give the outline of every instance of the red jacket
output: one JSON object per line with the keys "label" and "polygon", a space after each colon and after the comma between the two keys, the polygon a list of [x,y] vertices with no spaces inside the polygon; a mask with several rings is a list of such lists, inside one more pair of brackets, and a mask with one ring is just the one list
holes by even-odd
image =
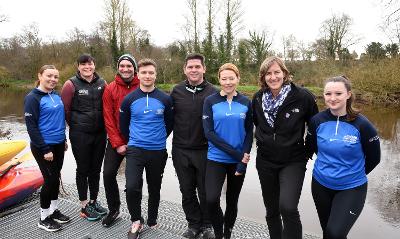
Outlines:
{"label": "red jacket", "polygon": [[114,81],[109,84],[105,89],[103,95],[103,112],[106,130],[110,141],[113,148],[116,148],[122,145],[126,145],[127,143],[124,139],[119,129],[119,109],[122,102],[125,96],[139,87],[139,80],[136,75],[135,75],[133,80],[128,84],[124,82],[121,78],[119,74],[117,74]]}

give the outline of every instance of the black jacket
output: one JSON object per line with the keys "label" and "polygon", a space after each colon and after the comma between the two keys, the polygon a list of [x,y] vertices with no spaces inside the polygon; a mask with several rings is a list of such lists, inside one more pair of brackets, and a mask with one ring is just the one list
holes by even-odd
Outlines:
{"label": "black jacket", "polygon": [[208,145],[207,140],[204,135],[202,124],[203,103],[205,98],[210,95],[217,92],[217,89],[211,84],[204,80],[203,83],[196,87],[189,90],[187,88],[189,86],[187,81],[184,81],[175,86],[172,91],[170,96],[172,97],[174,108],[174,112],[173,145],[181,148],[190,149],[207,149]]}
{"label": "black jacket", "polygon": [[308,124],[312,116],[319,112],[313,94],[304,88],[296,86],[295,84],[291,83],[292,88],[288,95],[279,109],[274,124],[273,129],[267,122],[262,107],[262,99],[263,91],[261,90],[255,94],[252,101],[253,113],[253,118],[256,129],[255,135],[257,142],[257,164],[263,164],[272,167],[281,167],[293,162],[307,161],[305,144],[304,143],[305,123]]}

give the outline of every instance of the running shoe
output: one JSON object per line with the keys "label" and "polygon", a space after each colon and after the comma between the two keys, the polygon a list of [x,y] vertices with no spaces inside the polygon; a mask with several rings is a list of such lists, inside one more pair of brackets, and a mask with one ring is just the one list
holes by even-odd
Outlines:
{"label": "running shoe", "polygon": [[94,207],[92,207],[89,203],[87,204],[86,204],[85,208],[82,208],[80,214],[81,217],[86,219],[90,221],[95,221],[100,219],[101,217],[101,215],[96,211]]}
{"label": "running shoe", "polygon": [[103,219],[102,224],[104,227],[108,227],[112,225],[116,220],[118,218],[119,212],[120,211],[116,210],[114,211],[110,211],[107,216]]}
{"label": "running shoe", "polygon": [[59,230],[61,229],[61,225],[57,222],[52,219],[52,218],[48,216],[43,220],[39,220],[38,227],[45,230],[50,232],[54,232]]}
{"label": "running shoe", "polygon": [[107,209],[102,206],[101,206],[100,202],[98,202],[97,200],[92,203],[89,204],[99,213],[97,214],[100,214],[102,216],[106,214],[107,214]]}
{"label": "running shoe", "polygon": [[128,239],[139,239],[141,228],[142,230],[142,224],[134,223],[133,222],[131,229],[130,231],[129,229],[128,235]]}
{"label": "running shoe", "polygon": [[51,218],[55,221],[62,224],[65,223],[69,222],[71,220],[70,217],[67,216],[63,214],[57,209],[53,212],[54,213],[50,215],[50,219]]}

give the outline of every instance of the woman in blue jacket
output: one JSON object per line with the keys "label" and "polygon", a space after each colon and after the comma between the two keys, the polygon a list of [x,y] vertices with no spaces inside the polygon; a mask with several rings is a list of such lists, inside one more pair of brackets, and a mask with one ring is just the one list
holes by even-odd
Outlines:
{"label": "woman in blue jacket", "polygon": [[38,227],[47,231],[57,231],[61,229],[60,223],[66,223],[70,221],[69,217],[61,213],[58,209],[58,197],[60,181],[60,172],[62,168],[64,157],[64,152],[67,148],[65,133],[65,124],[64,107],[60,97],[54,90],[59,79],[59,71],[52,65],[43,65],[38,72],[38,81],[35,83],[37,87],[30,92],[25,98],[24,103],[24,113],[27,130],[31,141],[30,148],[42,173],[44,180],[40,195],[40,203],[41,209]]}
{"label": "woman in blue jacket", "polygon": [[312,184],[312,193],[322,229],[324,239],[346,239],[347,235],[363,209],[367,192],[367,176],[377,165],[380,161],[380,146],[379,137],[374,127],[367,119],[352,107],[354,98],[349,81],[344,75],[327,79],[324,90],[324,100],[328,109],[314,116],[311,120],[307,137],[309,142],[317,154],[317,158],[314,166]]}
{"label": "woman in blue jacket", "polygon": [[[237,207],[239,196],[244,180],[247,163],[249,162],[253,136],[253,128],[251,104],[250,100],[236,91],[240,76],[239,71],[235,65],[230,63],[226,63],[220,67],[218,74],[221,91],[206,98],[203,107],[203,126],[206,138],[208,139],[208,160],[206,168],[205,184],[206,192],[206,200],[213,226],[216,238],[219,239],[224,238],[229,239],[237,216]],[[222,187],[226,177],[227,179],[226,202],[226,209],[223,214],[220,204],[220,199]]]}

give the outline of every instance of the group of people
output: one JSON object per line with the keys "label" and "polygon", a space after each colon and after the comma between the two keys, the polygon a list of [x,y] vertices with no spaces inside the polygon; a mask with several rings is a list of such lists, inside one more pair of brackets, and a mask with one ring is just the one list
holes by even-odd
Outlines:
{"label": "group of people", "polygon": [[[116,78],[108,85],[95,71],[95,59],[86,53],[77,59],[77,74],[64,83],[60,96],[55,90],[60,74],[53,65],[45,65],[39,71],[36,87],[25,98],[25,119],[31,142],[31,149],[45,180],[40,196],[40,218],[38,226],[48,231],[61,230],[61,224],[69,222],[71,218],[58,210],[58,197],[61,171],[65,151],[68,147],[65,134],[65,121],[69,126],[69,137],[76,164],[76,183],[81,207],[80,216],[92,222],[103,217],[102,224],[106,227],[111,226],[119,216],[121,203],[116,176],[122,161],[125,157],[126,200],[132,223],[128,233],[130,239],[138,238],[145,222],[149,228],[157,227],[158,212],[163,174],[167,159],[166,140],[173,130],[172,158],[182,196],[182,205],[188,225],[182,236],[186,238],[229,239],[237,217],[239,196],[245,178],[247,165],[251,159],[250,152],[252,147],[254,127],[257,148],[256,165],[266,212],[266,220],[271,239],[293,239],[302,238],[302,228],[298,206],[308,160],[317,155],[313,171],[312,194],[320,221],[324,239],[345,238],[361,212],[365,201],[367,189],[367,176],[380,161],[380,147],[379,138],[373,125],[353,107],[354,96],[347,76],[332,77],[326,81],[323,95],[327,109],[319,113],[315,98],[308,90],[293,83],[290,72],[279,57],[269,57],[261,64],[258,78],[260,89],[251,100],[236,90],[240,80],[240,72],[236,65],[229,63],[223,64],[218,70],[219,90],[204,78],[206,70],[204,55],[193,53],[186,56],[183,68],[186,79],[175,86],[169,95],[156,88],[157,66],[153,59],[143,59],[137,62],[132,55],[124,54],[118,60]],[[148,191],[148,214],[146,222],[141,213],[143,178],[145,169]],[[104,186],[108,208],[104,208],[97,199],[102,164]],[[221,192],[226,180],[226,205],[224,212],[220,206]]]}

